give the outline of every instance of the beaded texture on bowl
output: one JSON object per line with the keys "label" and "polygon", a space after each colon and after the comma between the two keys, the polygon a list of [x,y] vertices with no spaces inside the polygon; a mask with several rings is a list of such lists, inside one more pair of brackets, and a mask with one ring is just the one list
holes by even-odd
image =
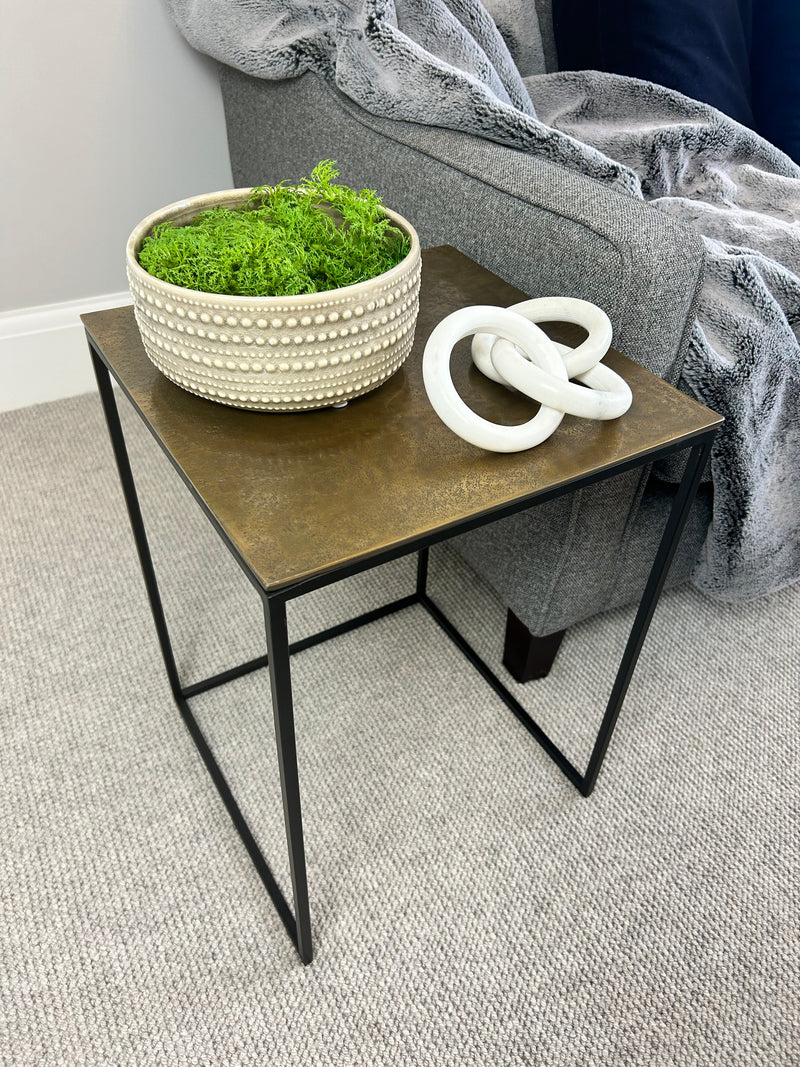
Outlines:
{"label": "beaded texture on bowl", "polygon": [[411,251],[400,264],[376,278],[337,290],[290,297],[245,297],[212,294],[178,287],[149,275],[138,263],[138,252],[145,237],[161,222],[185,223],[212,205],[238,206],[250,198],[249,188],[197,196],[168,206],[145,219],[134,229],[127,243],[127,269],[136,320],[147,356],[168,379],[190,392],[226,405],[264,411],[301,411],[340,404],[375,389],[400,367],[411,351],[418,311],[421,264],[419,240],[414,229],[402,216],[383,208],[394,224],[411,238]]}

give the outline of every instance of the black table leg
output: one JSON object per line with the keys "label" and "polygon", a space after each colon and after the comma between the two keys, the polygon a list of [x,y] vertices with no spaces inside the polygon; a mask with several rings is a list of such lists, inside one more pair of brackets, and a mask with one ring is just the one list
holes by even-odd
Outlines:
{"label": "black table leg", "polygon": [[616,676],[602,722],[585,773],[576,768],[544,731],[452,623],[426,592],[427,556],[420,553],[417,590],[418,600],[479,672],[582,795],[588,797],[594,788],[625,696],[671,563],[709,456],[717,427],[703,435],[691,448],[684,474],[671,507],[667,521]]}
{"label": "black table leg", "polygon": [[710,433],[691,448],[684,474],[671,507],[670,512],[621,661],[598,735],[586,770],[578,787],[581,793],[588,797],[594,788],[616,721],[664,584],[711,450],[715,433]]}
{"label": "black table leg", "polygon": [[310,963],[313,957],[308,890],[304,847],[295,736],[288,633],[285,600],[264,596],[264,604],[270,679],[275,729],[286,833],[295,909],[296,935],[296,947],[303,963]]}
{"label": "black table leg", "polygon": [[118,411],[116,400],[108,368],[90,343],[90,350],[103,408],[141,568],[170,687],[177,701],[181,698],[182,692],[147,538]]}
{"label": "black table leg", "polygon": [[[90,342],[90,349],[104,412],[159,643],[173,697],[191,737],[217,789],[261,879],[304,963],[312,960],[309,905],[302,832],[288,655],[285,602],[266,608],[268,657],[260,657],[239,667],[185,687],[181,684],[167,625],[109,370]],[[189,706],[190,698],[266,665],[269,660],[276,734],[295,908],[293,915],[245,819],[222,771]]]}

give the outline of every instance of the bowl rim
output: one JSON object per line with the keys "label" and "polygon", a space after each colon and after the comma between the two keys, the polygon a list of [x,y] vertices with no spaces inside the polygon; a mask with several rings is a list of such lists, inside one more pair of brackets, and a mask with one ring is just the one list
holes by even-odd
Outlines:
{"label": "bowl rim", "polygon": [[342,294],[342,299],[357,297],[359,291],[365,292],[377,283],[385,283],[405,274],[413,262],[420,258],[420,242],[415,228],[406,218],[384,205],[382,209],[391,220],[411,238],[411,249],[401,261],[389,270],[374,277],[348,286],[304,294],[260,296],[221,294],[187,288],[164,281],[146,271],[138,261],[138,252],[145,237],[158,225],[184,213],[190,216],[213,206],[240,203],[252,195],[252,187],[218,191],[182,199],[159,209],[142,219],[132,231],[126,244],[126,258],[129,275],[144,283],[148,283],[166,294],[173,294],[176,299],[180,298],[204,302],[210,306],[231,307],[263,307],[266,302],[288,307],[299,307],[318,300],[322,301],[333,294]]}

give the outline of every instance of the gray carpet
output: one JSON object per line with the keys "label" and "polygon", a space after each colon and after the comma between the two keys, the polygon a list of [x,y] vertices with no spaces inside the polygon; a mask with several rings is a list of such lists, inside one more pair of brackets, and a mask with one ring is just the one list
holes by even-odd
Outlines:
{"label": "gray carpet", "polygon": [[[2,806],[0,810],[0,1062],[4,1065],[532,1065],[786,1065],[800,1063],[798,657],[800,586],[744,607],[720,608],[687,588],[666,596],[659,608],[595,794],[583,800],[418,608],[297,656],[293,668],[316,960],[303,969],[170,702],[97,398],[86,396],[2,415]],[[251,588],[208,531],[150,437],[126,416],[181,668],[189,680],[261,652],[260,606]],[[267,681],[262,672],[197,700],[196,708],[284,885],[287,877]],[[524,687],[524,700],[575,760],[585,759],[631,614],[622,610],[571,631],[550,679]],[[408,560],[293,604],[292,632],[299,635],[407,590],[414,579]],[[439,552],[431,587],[490,658],[498,659],[503,608]]]}

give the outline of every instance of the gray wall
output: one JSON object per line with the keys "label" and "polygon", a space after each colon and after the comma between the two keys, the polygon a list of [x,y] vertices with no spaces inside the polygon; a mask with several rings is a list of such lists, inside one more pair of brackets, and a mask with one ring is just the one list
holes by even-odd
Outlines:
{"label": "gray wall", "polygon": [[135,222],[157,208],[188,195],[230,187],[231,180],[221,100],[213,65],[184,42],[170,21],[160,0],[72,0],[68,5],[46,0],[2,0],[3,33],[0,42],[0,96],[3,116],[0,149],[0,312],[126,290],[123,246]]}

